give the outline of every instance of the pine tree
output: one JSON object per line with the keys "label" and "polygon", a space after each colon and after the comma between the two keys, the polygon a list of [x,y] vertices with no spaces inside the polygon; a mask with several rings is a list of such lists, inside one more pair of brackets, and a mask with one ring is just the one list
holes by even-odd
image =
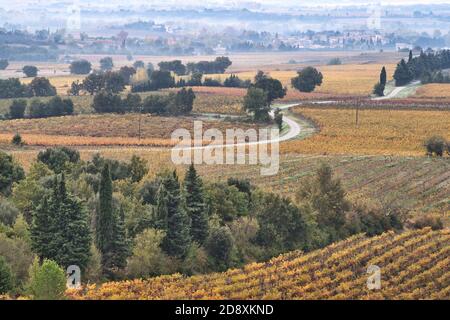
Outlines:
{"label": "pine tree", "polygon": [[31,231],[32,246],[41,259],[51,259],[55,261],[64,268],[70,265],[78,265],[83,271],[86,267],[90,257],[91,236],[86,211],[80,202],[71,195],[67,193],[64,175],[59,179],[55,178],[52,194],[44,198],[39,206],[34,213]]}
{"label": "pine tree", "polygon": [[208,219],[202,187],[202,183],[201,179],[198,175],[193,164],[192,163],[187,172],[184,183],[185,193],[185,204],[187,213],[191,220],[191,233],[192,239],[202,245],[208,235]]}
{"label": "pine tree", "polygon": [[175,171],[174,170],[173,175],[169,175],[163,182],[167,191],[168,198],[167,199],[167,232],[162,244],[162,248],[167,254],[178,257],[185,257],[191,243],[190,230],[190,220],[185,210],[181,205],[181,198],[179,181]]}
{"label": "pine tree", "polygon": [[40,257],[49,257],[53,256],[53,252],[51,250],[49,246],[53,237],[53,226],[54,204],[53,200],[50,195],[45,195],[38,207],[34,210],[33,215],[33,219],[32,224],[30,229],[31,233],[32,247],[34,252]]}
{"label": "pine tree", "polygon": [[413,53],[411,49],[409,52],[408,63],[411,63],[413,60]]}
{"label": "pine tree", "polygon": [[111,263],[114,268],[122,269],[126,267],[127,259],[129,255],[129,248],[126,235],[126,231],[124,217],[124,212],[122,207],[120,211],[115,213],[114,216],[115,221],[113,229],[113,235],[114,233],[112,248],[112,258]]}

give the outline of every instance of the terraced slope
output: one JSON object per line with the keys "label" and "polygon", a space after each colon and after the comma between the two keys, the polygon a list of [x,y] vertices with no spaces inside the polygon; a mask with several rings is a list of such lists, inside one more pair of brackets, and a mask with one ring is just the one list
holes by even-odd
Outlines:
{"label": "terraced slope", "polygon": [[[411,231],[396,235],[391,232],[372,238],[368,238],[358,235],[308,254],[294,252],[283,255],[265,263],[253,263],[241,269],[230,270],[226,272],[185,278],[180,275],[164,276],[147,280],[141,280],[105,283],[99,287],[91,286],[78,291],[67,292],[72,299],[450,299],[450,230],[433,231],[429,228],[416,231]],[[381,268],[381,288],[377,290],[369,290],[367,286],[367,270],[370,265],[375,265]]]}

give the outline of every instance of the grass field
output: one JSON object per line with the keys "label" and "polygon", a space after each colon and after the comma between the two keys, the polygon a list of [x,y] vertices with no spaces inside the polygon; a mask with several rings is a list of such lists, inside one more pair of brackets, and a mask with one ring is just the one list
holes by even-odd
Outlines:
{"label": "grass field", "polygon": [[[365,238],[361,236],[355,236],[308,254],[296,251],[280,256],[264,263],[252,263],[241,269],[233,269],[226,272],[185,278],[180,275],[163,276],[146,280],[136,280],[106,283],[99,286],[89,285],[83,290],[67,292],[71,299],[150,299],[197,299],[332,299],[448,299],[450,291],[450,280],[448,270],[450,266],[450,234],[448,230],[438,231],[423,229],[397,234],[391,232],[372,238]],[[368,276],[367,271],[370,265],[377,265],[381,270],[382,277],[381,286],[378,290],[370,290],[367,285]]]}
{"label": "grass field", "polygon": [[[77,81],[82,82],[85,77],[86,76],[68,75],[65,75],[61,76],[53,76],[49,77],[50,82],[57,90],[57,94],[60,95],[67,95],[68,91],[71,87],[72,83]],[[32,78],[24,78],[23,80],[22,78],[22,83],[27,84],[29,84],[32,80]]]}
{"label": "grass field", "polygon": [[414,98],[428,99],[441,100],[445,100],[449,101],[450,99],[450,84],[427,84],[422,86],[418,89],[413,97]]}
{"label": "grass field", "polygon": [[419,156],[425,154],[423,145],[425,140],[434,135],[440,135],[450,140],[450,111],[400,110],[374,110],[366,109],[358,111],[358,125],[356,125],[356,110],[350,109],[307,107],[296,107],[293,112],[314,121],[320,129],[319,133],[308,139],[288,141],[281,146],[282,152],[296,152],[310,154],[347,154],[392,155]]}
{"label": "grass field", "polygon": [[[373,87],[378,80],[381,69],[385,64],[348,64],[333,66],[319,66],[318,69],[322,72],[324,77],[322,85],[315,90],[315,94],[338,95],[357,95],[366,96],[372,93]],[[268,72],[272,77],[279,80],[296,94],[301,98],[309,94],[295,93],[297,91],[291,88],[291,79],[297,75],[296,71],[275,71]],[[257,71],[249,71],[236,74],[243,79],[253,79]],[[386,64],[388,76],[390,80],[395,69],[395,64]],[[206,75],[209,77],[222,80],[230,75]]]}

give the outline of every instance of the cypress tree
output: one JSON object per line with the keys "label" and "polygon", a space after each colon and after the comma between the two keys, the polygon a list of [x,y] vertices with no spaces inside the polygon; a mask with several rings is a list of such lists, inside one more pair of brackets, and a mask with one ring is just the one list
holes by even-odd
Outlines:
{"label": "cypress tree", "polygon": [[201,179],[198,175],[193,164],[192,163],[186,174],[184,183],[185,193],[185,204],[187,213],[191,220],[191,233],[192,239],[200,244],[203,244],[208,235],[208,219],[202,187],[202,183]]}
{"label": "cypress tree", "polygon": [[380,74],[380,83],[384,88],[387,82],[387,74],[386,69],[383,65],[383,67]]}
{"label": "cypress tree", "polygon": [[102,256],[102,261],[103,271],[108,278],[112,278],[119,269],[123,269],[126,265],[126,260],[128,256],[128,245],[126,235],[124,220],[123,211],[117,212],[113,206],[113,191],[111,175],[109,165],[105,163],[102,174],[99,191],[99,203],[96,220],[96,232],[97,246]]}
{"label": "cypress tree", "polygon": [[411,49],[409,52],[408,63],[411,63],[413,59],[413,54]]}
{"label": "cypress tree", "polygon": [[189,248],[191,240],[190,233],[190,220],[185,210],[181,205],[181,198],[179,181],[175,171],[174,170],[173,175],[169,175],[164,182],[168,197],[167,200],[167,232],[162,244],[162,247],[165,252],[170,255],[183,258],[186,254]]}
{"label": "cypress tree", "polygon": [[102,171],[99,192],[99,205],[97,211],[95,227],[96,231],[96,244],[104,259],[106,257],[107,253],[111,251],[111,245],[113,241],[114,218],[113,213],[112,192],[113,194],[112,182],[109,165],[106,163]]}
{"label": "cypress tree", "polygon": [[168,203],[169,195],[165,186],[164,180],[160,185],[158,190],[157,197],[157,201],[155,213],[155,224],[156,228],[166,231],[167,231],[168,225]]}

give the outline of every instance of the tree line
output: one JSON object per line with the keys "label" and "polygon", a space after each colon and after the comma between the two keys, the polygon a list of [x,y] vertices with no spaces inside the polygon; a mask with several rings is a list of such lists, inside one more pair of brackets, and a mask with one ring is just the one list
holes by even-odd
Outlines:
{"label": "tree line", "polygon": [[46,102],[38,99],[32,99],[29,104],[26,99],[21,99],[13,100],[9,108],[9,112],[6,118],[13,119],[21,119],[26,117],[31,118],[41,118],[61,116],[72,115],[74,111],[74,105],[71,99],[63,99],[59,96],[55,96]]}
{"label": "tree line", "polygon": [[48,79],[44,77],[35,77],[28,85],[20,82],[19,78],[0,79],[0,99],[13,98],[41,97],[51,96],[55,96],[57,92],[55,87],[51,85]]}
{"label": "tree line", "polygon": [[[416,79],[419,80],[423,80],[426,82],[434,79],[434,74],[438,71],[445,69],[450,68],[450,50],[439,50],[441,51],[425,53],[422,51],[418,56],[414,57],[412,51],[409,52],[408,62],[402,59],[395,69],[394,77],[396,86],[402,86],[407,84]],[[440,79],[439,75],[436,79]]]}
{"label": "tree line", "polygon": [[160,115],[170,115],[174,116],[188,114],[192,111],[195,98],[195,95],[192,89],[187,89],[183,88],[177,92],[170,92],[169,94],[161,95],[150,95],[143,100],[138,94],[128,94],[124,99],[119,95],[106,91],[102,91],[95,95],[93,100],[92,107],[97,113],[125,113],[129,112],[144,113],[148,113]]}

